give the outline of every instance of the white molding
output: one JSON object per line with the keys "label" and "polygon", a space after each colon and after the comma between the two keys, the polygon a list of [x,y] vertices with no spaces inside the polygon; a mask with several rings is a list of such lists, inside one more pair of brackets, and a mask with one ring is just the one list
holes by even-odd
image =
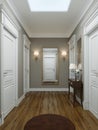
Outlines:
{"label": "white molding", "polygon": [[25,97],[25,94],[23,94],[18,100],[16,104],[16,107],[20,104]]}
{"label": "white molding", "polygon": [[[18,106],[22,101],[25,97],[25,95],[23,95],[17,100],[16,107],[18,107]],[[1,113],[0,121],[0,125],[2,125],[4,122],[4,113]]]}
{"label": "white molding", "polygon": [[[1,20],[0,18],[1,25],[0,23],[1,28],[0,33],[1,37],[0,41],[1,39],[1,48],[2,48],[3,42],[3,36],[4,34],[3,35],[4,29],[11,33],[16,39],[16,82],[15,87],[16,91],[15,96],[15,105],[18,98],[18,30],[16,25],[15,27],[15,24],[13,22],[8,16],[2,8],[0,8],[1,10],[0,9],[1,13],[0,11]],[[1,50],[1,69],[0,67],[1,71],[1,77],[0,75],[1,78],[1,82],[2,80],[1,85],[1,107],[2,120],[4,120],[4,116],[3,115],[5,114],[2,114],[4,111],[4,94],[3,79],[3,65],[4,67],[2,60],[3,60],[2,57],[3,59],[2,53],[2,49]]]}
{"label": "white molding", "polygon": [[29,37],[36,38],[66,38],[70,37],[71,34],[75,29],[81,20],[88,10],[92,4],[94,0],[90,1],[86,9],[84,10],[83,8],[83,12],[82,10],[79,18],[75,24],[73,26],[72,32],[71,32],[67,34],[63,33],[59,34],[47,34],[33,33],[31,32],[29,27],[26,26],[25,21],[24,19],[23,21],[23,19],[19,13],[18,9],[15,7],[14,3],[9,0],[5,0],[7,1],[7,3],[11,9],[14,13],[17,18],[22,25],[25,30],[29,36]]}
{"label": "white molding", "polygon": [[84,45],[84,52],[83,50],[84,55],[83,53],[84,57],[83,56],[84,61],[83,66],[84,70],[83,68],[84,72],[83,74],[84,88],[84,101],[83,106],[85,110],[85,108],[88,109],[89,107],[89,102],[88,104],[89,100],[89,87],[88,89],[89,83],[89,77],[88,79],[89,75],[89,70],[88,66],[89,68],[89,63],[88,59],[89,55],[89,51],[88,47],[89,49],[88,44],[88,40],[86,36],[84,36],[84,40],[83,45],[84,43],[83,47]]}
{"label": "white molding", "polygon": [[83,104],[83,108],[84,110],[88,110],[89,108],[89,102],[84,101]]}
{"label": "white molding", "polygon": [[0,127],[2,124],[2,120],[0,116]]}
{"label": "white molding", "polygon": [[76,34],[73,34],[69,41],[69,45],[73,48],[75,46],[76,42]]}
{"label": "white molding", "polygon": [[60,33],[47,33],[49,34],[45,33],[31,33],[30,32],[29,37],[34,38],[69,38],[70,34]]}
{"label": "white molding", "polygon": [[29,34],[28,33],[30,29],[26,26],[25,21],[21,16],[18,10],[13,3],[14,2],[9,1],[11,0],[6,0],[6,2],[15,16],[16,17],[18,21],[24,29],[29,36]]}
{"label": "white molding", "polygon": [[27,91],[31,92],[29,91],[46,91],[46,92],[48,91],[53,92],[57,92],[55,91],[60,92],[66,91],[67,93],[68,89],[69,88],[31,88]]}
{"label": "white molding", "polygon": [[77,22],[74,27],[72,32],[73,32],[82,19],[85,15],[89,9],[92,4],[93,4],[94,0],[93,0],[90,2],[89,3],[87,7],[79,19],[78,21],[77,19]]}
{"label": "white molding", "polygon": [[[3,42],[2,34],[3,34],[3,25],[0,23],[0,42],[1,44],[0,44],[0,55],[1,57],[0,57],[0,62],[1,64],[0,64],[0,89],[2,89],[0,90],[1,92],[0,92],[1,95],[0,96],[1,101],[0,102],[2,103],[0,104],[0,110],[2,110],[0,111],[1,113],[0,113],[0,124],[3,124],[4,123],[4,114],[3,114],[3,101],[4,101],[4,97],[3,96],[4,94],[3,94],[3,87],[2,86],[3,83],[2,83],[3,75],[2,75],[2,66],[4,65],[2,64],[2,49],[1,48],[2,48],[2,42]],[[1,14],[0,14],[1,15]],[[1,17],[2,17],[2,16]],[[1,20],[1,19],[0,19]]]}
{"label": "white molding", "polygon": [[25,35],[23,35],[23,92],[25,95]]}
{"label": "white molding", "polygon": [[2,12],[3,14],[2,13],[3,16],[2,23],[6,29],[10,31],[14,36],[15,34],[15,37],[18,37],[18,33],[17,29],[16,29],[14,24],[6,14],[7,13]]}
{"label": "white molding", "polygon": [[89,18],[86,22],[85,24],[84,31],[84,35],[88,35],[95,30],[98,26],[98,7],[94,12]]}
{"label": "white molding", "polygon": [[28,37],[24,34],[23,36],[24,42],[24,46],[26,46],[29,50],[30,48],[31,43]]}
{"label": "white molding", "polygon": [[93,17],[93,15],[96,11],[98,8],[98,1],[96,0],[94,1],[96,1],[93,5],[90,10],[87,11],[89,11],[86,16],[83,20],[81,26],[83,26],[87,23],[88,19],[89,21],[92,15]]}
{"label": "white molding", "polygon": [[1,114],[0,121],[0,127],[3,123],[4,125],[4,119],[3,114]]}
{"label": "white molding", "polygon": [[[13,12],[10,12],[5,3],[3,3],[0,5],[0,13],[1,13],[1,17],[0,20],[2,22],[2,24],[6,23],[5,18],[3,16],[6,16],[6,17],[10,23],[10,24],[13,24],[14,28],[16,31],[15,32],[13,31],[13,33],[17,33],[17,30],[20,30],[21,28],[20,25],[18,24],[17,18],[16,18],[13,20],[13,17],[11,15],[13,15]],[[16,20],[17,22],[15,22]],[[6,24],[5,24],[6,27]],[[18,33],[17,36],[18,36]],[[11,28],[10,28],[11,29]],[[17,29],[17,30],[16,29]],[[15,34],[16,35],[16,34]]]}
{"label": "white molding", "polygon": [[[30,56],[30,47],[31,43],[28,37],[24,34],[23,37],[24,42],[23,40],[24,44],[23,42],[23,83],[24,95],[28,90],[26,90],[25,87],[25,49],[26,47],[29,51],[28,57],[29,56]],[[30,80],[30,65],[29,68],[29,77],[28,77]],[[30,83],[29,81],[28,89],[30,88]],[[30,57],[29,58],[28,60],[30,60]]]}
{"label": "white molding", "polygon": [[89,102],[89,40],[88,42],[89,39],[88,38],[90,33],[91,33],[97,29],[98,29],[98,6],[97,4],[97,8],[95,8],[92,10],[96,9],[88,19],[87,20],[84,25],[83,39],[84,41],[83,40],[84,52],[84,64],[83,62],[84,70],[84,76],[83,74],[84,80],[84,97],[83,108],[87,110],[90,110],[89,105],[90,105]]}

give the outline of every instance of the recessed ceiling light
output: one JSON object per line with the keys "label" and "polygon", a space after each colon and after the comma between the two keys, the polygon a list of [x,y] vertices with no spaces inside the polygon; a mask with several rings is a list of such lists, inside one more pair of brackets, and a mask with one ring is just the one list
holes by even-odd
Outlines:
{"label": "recessed ceiling light", "polygon": [[32,12],[64,12],[68,11],[71,0],[28,0],[29,5]]}

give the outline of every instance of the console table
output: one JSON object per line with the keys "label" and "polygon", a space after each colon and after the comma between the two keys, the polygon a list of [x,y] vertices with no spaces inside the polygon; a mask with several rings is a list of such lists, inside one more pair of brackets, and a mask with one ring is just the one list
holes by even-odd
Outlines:
{"label": "console table", "polygon": [[70,100],[70,87],[74,88],[73,89],[73,104],[74,106],[76,101],[77,101],[76,99],[77,89],[79,92],[81,103],[82,106],[83,96],[83,85],[82,81],[80,81],[72,79],[68,79],[68,97]]}

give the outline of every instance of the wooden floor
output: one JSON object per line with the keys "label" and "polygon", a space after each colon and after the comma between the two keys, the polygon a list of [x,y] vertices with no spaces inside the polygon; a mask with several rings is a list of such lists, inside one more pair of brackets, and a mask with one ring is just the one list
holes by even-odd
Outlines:
{"label": "wooden floor", "polygon": [[79,104],[77,104],[74,108],[68,99],[67,96],[67,94],[63,92],[31,92],[29,93],[28,93],[22,103],[16,108],[6,117],[4,125],[3,124],[0,128],[0,130],[23,130],[24,126],[27,121],[33,117],[41,114],[45,114],[49,113],[54,114],[58,114],[66,117],[70,119],[74,124],[76,128],[76,130],[98,130],[98,121],[90,112],[86,111],[85,112]]}

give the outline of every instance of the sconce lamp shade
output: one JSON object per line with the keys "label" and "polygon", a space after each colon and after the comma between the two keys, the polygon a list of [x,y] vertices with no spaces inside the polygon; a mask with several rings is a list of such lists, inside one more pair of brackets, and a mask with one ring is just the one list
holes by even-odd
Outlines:
{"label": "sconce lamp shade", "polygon": [[34,51],[34,56],[37,57],[39,56],[39,51]]}
{"label": "sconce lamp shade", "polygon": [[76,65],[71,63],[69,67],[69,69],[76,69],[78,67]]}
{"label": "sconce lamp shade", "polygon": [[39,51],[34,51],[33,55],[34,55],[35,60],[37,60],[39,56]]}
{"label": "sconce lamp shade", "polygon": [[82,70],[82,64],[79,64],[78,67],[79,70]]}
{"label": "sconce lamp shade", "polygon": [[61,54],[63,58],[65,58],[67,54],[67,52],[66,51],[62,51]]}

